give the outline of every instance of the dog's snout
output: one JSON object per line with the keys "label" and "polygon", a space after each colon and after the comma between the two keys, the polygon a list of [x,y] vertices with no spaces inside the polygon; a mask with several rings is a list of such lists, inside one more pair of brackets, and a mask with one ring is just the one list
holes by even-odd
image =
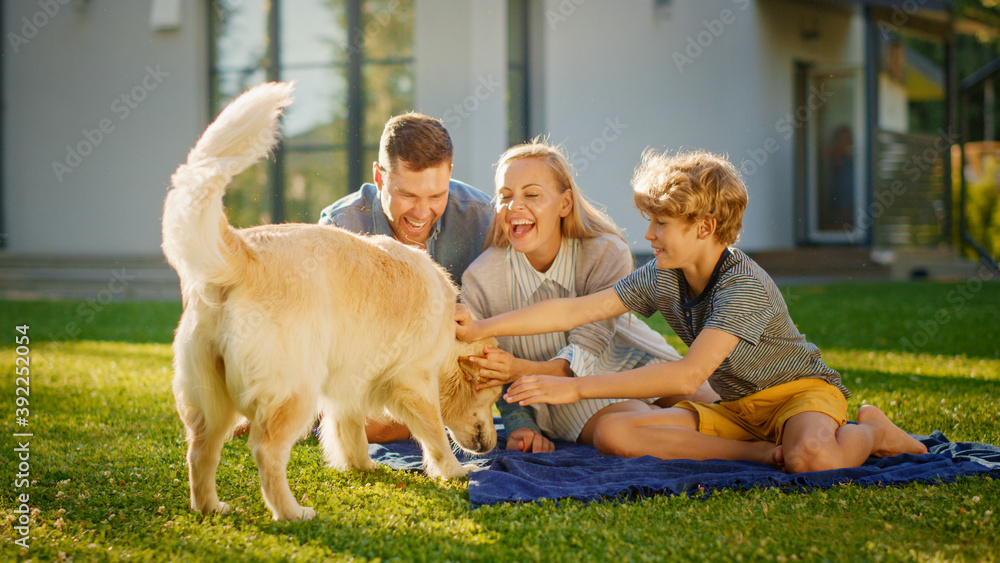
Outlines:
{"label": "dog's snout", "polygon": [[475,441],[474,451],[478,453],[484,453],[488,452],[491,448],[487,448],[482,434],[477,434]]}
{"label": "dog's snout", "polygon": [[475,429],[476,430],[473,442],[474,442],[474,451],[478,453],[486,453],[493,449],[496,444],[491,444],[487,434],[482,423],[477,423]]}

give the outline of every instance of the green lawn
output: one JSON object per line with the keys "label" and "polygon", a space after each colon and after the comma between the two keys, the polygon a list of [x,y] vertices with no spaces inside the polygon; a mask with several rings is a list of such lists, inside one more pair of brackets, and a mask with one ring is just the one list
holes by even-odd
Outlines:
{"label": "green lawn", "polygon": [[[703,559],[732,560],[996,560],[1000,543],[1000,482],[989,478],[971,478],[948,484],[866,489],[850,485],[804,494],[766,490],[714,493],[707,500],[662,496],[633,502],[584,504],[570,501],[469,508],[466,481],[444,482],[382,468],[372,473],[339,473],[325,467],[315,438],[296,445],[288,470],[292,489],[319,513],[308,523],[274,523],[261,500],[256,469],[242,438],[227,443],[218,477],[220,496],[234,507],[232,515],[203,517],[189,511],[182,426],[172,407],[170,341],[181,307],[170,303],[0,302],[0,360],[5,376],[0,384],[8,422],[2,466],[3,555],[5,559],[72,560],[322,560],[488,560],[547,561]],[[784,290],[794,319],[853,391],[852,410],[865,403],[878,405],[903,427],[918,434],[940,429],[953,440],[1000,443],[1000,284],[965,283],[838,284]],[[15,338],[21,325],[29,326],[31,369],[28,426],[16,426]],[[16,546],[20,494],[30,496],[30,550]],[[31,432],[28,476],[19,476],[16,432]],[[662,317],[650,322],[667,333]]]}

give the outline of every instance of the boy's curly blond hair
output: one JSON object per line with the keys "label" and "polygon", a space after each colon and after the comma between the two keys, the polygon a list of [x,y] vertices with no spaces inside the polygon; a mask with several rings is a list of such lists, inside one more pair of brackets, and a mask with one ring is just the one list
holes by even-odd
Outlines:
{"label": "boy's curly blond hair", "polygon": [[635,204],[644,215],[658,215],[685,219],[693,224],[706,216],[714,217],[717,223],[715,235],[718,241],[728,246],[738,241],[742,223],[742,217],[748,201],[748,193],[737,169],[724,157],[701,150],[682,152],[673,155],[646,149],[632,179]]}

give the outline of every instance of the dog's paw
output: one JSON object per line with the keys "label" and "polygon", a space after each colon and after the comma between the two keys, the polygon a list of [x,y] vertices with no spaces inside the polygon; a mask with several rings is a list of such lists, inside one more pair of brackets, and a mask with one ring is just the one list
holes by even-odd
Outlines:
{"label": "dog's paw", "polygon": [[315,509],[308,507],[303,507],[299,506],[285,515],[280,515],[277,513],[273,513],[273,519],[276,521],[307,521],[313,519],[316,514]]}
{"label": "dog's paw", "polygon": [[427,474],[432,477],[447,479],[456,479],[466,476],[473,466],[470,465],[464,466],[455,461],[455,464],[449,464],[445,467],[428,467]]}
{"label": "dog's paw", "polygon": [[360,470],[368,472],[374,471],[377,467],[377,463],[373,461],[370,457],[366,456],[362,459],[358,460],[347,460],[342,458],[328,459],[327,466],[338,471],[344,472],[356,470]]}
{"label": "dog's paw", "polygon": [[301,521],[305,521],[312,520],[316,516],[316,512],[314,508],[310,507],[301,507],[301,516],[294,520]]}
{"label": "dog's paw", "polygon": [[226,514],[231,511],[231,507],[226,502],[219,502],[213,505],[207,505],[200,508],[192,503],[192,509],[205,515],[216,514]]}

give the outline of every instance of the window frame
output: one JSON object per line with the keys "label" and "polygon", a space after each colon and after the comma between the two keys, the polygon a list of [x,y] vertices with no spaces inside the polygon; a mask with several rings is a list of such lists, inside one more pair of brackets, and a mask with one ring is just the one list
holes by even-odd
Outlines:
{"label": "window frame", "polygon": [[[339,150],[346,154],[347,172],[346,180],[348,193],[359,190],[369,172],[371,163],[365,161],[365,153],[378,151],[378,144],[365,144],[366,92],[364,82],[365,69],[377,65],[405,64],[415,69],[415,56],[387,59],[366,58],[364,0],[344,0],[345,29],[349,48],[345,49],[346,60],[308,68],[343,69],[346,86],[346,133],[344,142],[317,143],[289,146],[280,141],[273,153],[274,157],[266,164],[268,184],[265,188],[270,200],[271,222],[278,223],[287,220],[286,167],[292,156],[314,152],[329,152],[332,159]],[[209,114],[215,116],[223,107],[215,107],[220,94],[217,82],[223,74],[235,72],[264,72],[266,81],[281,81],[284,73],[297,68],[296,64],[283,64],[281,19],[286,0],[269,0],[270,9],[266,15],[265,37],[267,41],[266,64],[255,67],[221,69],[218,63],[218,12],[227,0],[210,0],[207,4],[208,50],[208,96]]]}

